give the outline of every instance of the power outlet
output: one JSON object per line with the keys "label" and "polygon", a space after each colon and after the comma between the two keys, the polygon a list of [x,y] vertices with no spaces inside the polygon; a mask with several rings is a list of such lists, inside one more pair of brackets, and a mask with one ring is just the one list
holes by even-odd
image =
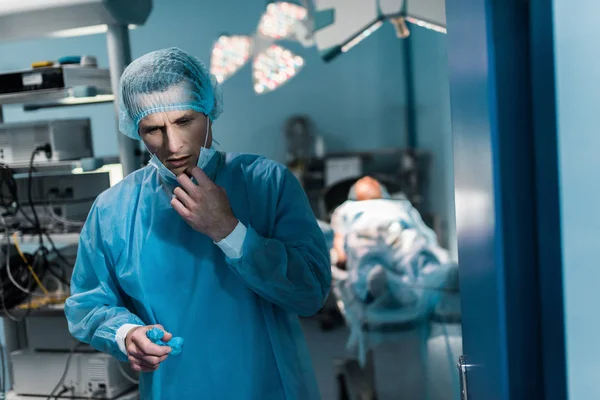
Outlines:
{"label": "power outlet", "polygon": [[8,147],[0,147],[0,162],[5,163],[11,163],[13,160],[13,156],[12,149]]}

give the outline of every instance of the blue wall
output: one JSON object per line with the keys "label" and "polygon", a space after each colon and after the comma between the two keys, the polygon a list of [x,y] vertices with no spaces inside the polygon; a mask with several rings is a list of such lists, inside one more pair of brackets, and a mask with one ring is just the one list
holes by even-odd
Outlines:
{"label": "blue wall", "polygon": [[[386,25],[351,51],[326,65],[319,57],[315,47],[306,49],[294,43],[285,44],[306,58],[306,65],[299,75],[275,92],[260,96],[255,95],[252,89],[250,65],[248,65],[224,84],[225,112],[214,127],[222,149],[262,154],[280,161],[284,161],[285,151],[282,126],[286,118],[297,113],[307,114],[315,121],[318,133],[324,136],[327,147],[333,150],[375,148],[405,144],[405,93],[402,57],[402,41],[397,39],[390,24]],[[212,45],[221,33],[250,34],[254,31],[267,2],[260,0],[247,1],[225,0],[209,3],[191,0],[155,0],[154,9],[146,25],[131,32],[133,58],[155,49],[177,46],[199,57],[208,64]],[[15,43],[0,43],[0,71],[26,68],[32,61],[76,54],[97,55],[101,66],[108,66],[104,34],[83,37],[56,39],[40,39]],[[112,104],[65,109],[45,110],[25,114],[17,107],[11,107],[5,113],[6,122],[27,119],[81,117],[92,117],[95,153],[100,156],[117,154],[116,126]]]}
{"label": "blue wall", "polygon": [[446,35],[419,27],[411,25],[411,36],[407,39],[411,41],[411,70],[414,99],[416,142],[417,147],[430,154],[429,174],[424,190],[425,210],[435,214],[441,218],[446,236],[446,241],[453,257],[457,258],[454,201],[453,147],[450,110],[450,100]]}
{"label": "blue wall", "polygon": [[600,200],[599,158],[600,138],[598,127],[598,105],[600,101],[600,54],[593,38],[597,36],[597,16],[600,12],[600,2],[588,0],[554,0],[554,37],[559,165],[562,249],[567,370],[569,400],[600,399],[598,380],[600,372],[600,342],[597,337],[600,325],[596,310],[596,305],[600,272],[598,261],[600,257],[600,213],[596,210]]}

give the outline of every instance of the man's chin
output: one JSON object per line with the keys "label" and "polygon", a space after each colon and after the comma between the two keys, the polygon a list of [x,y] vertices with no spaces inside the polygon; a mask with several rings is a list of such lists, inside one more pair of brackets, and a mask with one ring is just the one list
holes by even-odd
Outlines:
{"label": "man's chin", "polygon": [[169,170],[177,177],[185,172],[188,167],[189,166],[181,166],[183,167],[173,168]]}

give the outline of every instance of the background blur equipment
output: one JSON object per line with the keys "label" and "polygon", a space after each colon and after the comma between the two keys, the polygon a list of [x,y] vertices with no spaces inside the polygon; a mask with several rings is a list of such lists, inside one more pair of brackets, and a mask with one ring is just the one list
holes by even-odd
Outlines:
{"label": "background blur equipment", "polygon": [[363,175],[362,160],[361,156],[349,156],[347,157],[334,157],[326,159],[325,172],[325,185],[328,187],[340,181],[361,176]]}
{"label": "background blur equipment", "polygon": [[[138,389],[134,389],[122,395],[112,400],[140,400],[140,395]],[[11,391],[12,392],[8,392],[6,396],[6,400],[33,400],[31,396],[21,396]],[[37,399],[39,400],[39,396]]]}
{"label": "background blur equipment", "polygon": [[[26,330],[26,339],[28,348],[43,352],[47,351],[58,352],[56,351],[69,352],[77,342],[70,333],[68,329],[68,324],[65,318],[56,318],[51,312],[46,315],[42,313],[35,313],[25,319]],[[58,311],[65,308],[61,305],[56,305]],[[92,350],[91,347],[87,347],[88,350]]]}
{"label": "background blur equipment", "polygon": [[133,385],[123,374],[119,369],[123,367],[130,376],[134,376],[128,365],[121,366],[118,361],[108,354],[93,352],[40,352],[29,349],[11,353],[11,361],[14,377],[13,391],[20,395],[49,396],[56,387],[58,382],[62,381],[61,389],[55,391],[55,394],[60,393],[62,387],[68,388],[63,394],[65,398],[81,397],[86,398],[100,398],[113,399],[131,389]]}
{"label": "background blur equipment", "polygon": [[25,167],[29,166],[32,150],[38,146],[48,143],[51,149],[50,158],[43,152],[38,153],[34,159],[34,163],[74,160],[93,156],[93,150],[90,119],[65,119],[67,120],[38,121],[0,124],[0,163],[7,164],[13,167],[20,165]]}
{"label": "background blur equipment", "polygon": [[[63,0],[59,2],[54,0],[21,0],[17,2],[9,1],[0,2],[0,40],[19,40],[41,36],[72,36],[103,32],[107,32],[107,42],[110,71],[111,93],[118,94],[119,80],[125,68],[132,61],[128,29],[130,25],[141,25],[145,23],[152,9],[152,0]],[[125,176],[141,167],[141,153],[138,142],[117,133],[119,142],[120,160]],[[62,102],[54,106],[72,105],[67,102]],[[94,103],[94,95],[89,100]],[[79,101],[74,104],[84,104]],[[2,113],[0,110],[0,123]]]}
{"label": "background blur equipment", "polygon": [[[80,228],[85,220],[93,203],[99,194],[110,187],[109,172],[95,172],[78,174],[55,172],[41,172],[31,174],[31,198],[40,222],[43,228],[52,231],[52,227],[56,225],[66,228],[71,227]],[[15,216],[17,222],[24,226],[33,219],[28,197],[29,175],[24,173],[14,175],[19,195],[19,206],[24,210]],[[7,198],[9,194],[0,190],[0,194],[3,198]]]}
{"label": "background blur equipment", "polygon": [[313,155],[314,148],[314,137],[312,121],[306,116],[301,116],[299,115],[288,118],[285,123],[284,132],[287,150],[286,152],[288,161],[297,160],[305,160],[309,158]]}
{"label": "background blur equipment", "polygon": [[[55,235],[56,232],[74,231],[79,232],[93,202],[99,193],[110,186],[109,172],[99,172],[75,175],[68,170],[53,170],[53,166],[60,162],[48,162],[42,172],[35,172],[35,154],[49,152],[50,146],[36,146],[30,157],[30,162],[26,172],[18,173],[4,165],[0,165],[0,217],[3,245],[0,260],[0,298],[7,351],[24,350],[37,351],[37,347],[69,354],[73,341],[68,332],[63,310],[55,307],[63,302],[68,291],[74,256],[71,251],[77,248],[78,234]],[[11,374],[5,373],[0,389],[3,393],[9,386],[7,375],[14,381],[21,378],[13,370]],[[42,321],[33,319],[41,314],[50,318]],[[49,343],[44,335],[55,335]],[[20,235],[18,231],[30,233],[32,235]],[[4,361],[1,370],[5,371]]]}
{"label": "background blur equipment", "polygon": [[0,74],[0,104],[28,104],[28,109],[34,109],[56,105],[81,102],[85,103],[113,101],[109,70],[75,65],[54,65],[46,67],[4,73]]}
{"label": "background blur equipment", "polygon": [[391,149],[378,149],[361,152],[354,152],[326,153],[324,157],[312,157],[305,161],[301,182],[308,196],[315,214],[318,218],[328,222],[334,209],[347,199],[348,192],[353,183],[360,178],[367,175],[379,180],[387,186],[390,194],[402,192],[419,211],[422,204],[421,183],[426,176],[427,166],[427,154],[413,149],[403,148],[393,148]]}

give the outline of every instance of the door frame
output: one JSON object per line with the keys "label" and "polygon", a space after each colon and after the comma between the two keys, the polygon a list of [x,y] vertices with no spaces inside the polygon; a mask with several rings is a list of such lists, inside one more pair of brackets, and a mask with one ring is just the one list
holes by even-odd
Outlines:
{"label": "door frame", "polygon": [[551,3],[540,0],[455,0],[447,1],[448,53],[454,149],[458,252],[459,256],[464,351],[467,362],[467,383],[470,400],[519,399],[566,399],[566,379],[564,357],[564,330],[558,182]]}

